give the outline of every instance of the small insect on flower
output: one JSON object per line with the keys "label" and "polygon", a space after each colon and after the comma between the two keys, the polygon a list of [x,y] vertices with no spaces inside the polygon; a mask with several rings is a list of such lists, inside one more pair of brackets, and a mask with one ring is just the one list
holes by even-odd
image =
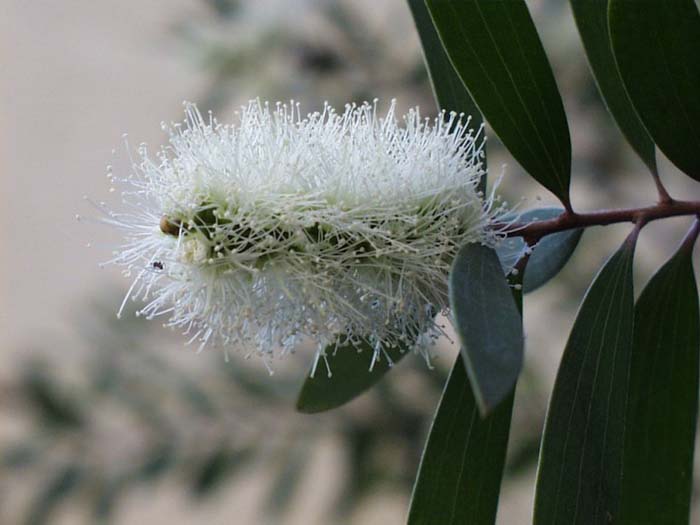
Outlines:
{"label": "small insect on flower", "polygon": [[470,241],[494,245],[498,236],[489,226],[503,211],[476,189],[482,173],[483,141],[456,113],[423,120],[417,108],[397,119],[394,101],[383,116],[375,104],[347,105],[341,114],[326,104],[323,110],[303,117],[297,104],[272,106],[255,99],[235,113],[235,123],[223,126],[210,116],[206,121],[193,105],[186,105],[185,123],[165,126],[170,142],[153,159],[143,147],[131,173],[117,182],[123,184],[124,213],[110,212],[107,221],[123,230],[125,240],[112,262],[122,265],[133,280],[126,297],[146,302],[140,313],[148,317],[167,316],[167,325],[181,329],[195,342],[258,353],[268,360],[294,351],[303,340],[316,343],[316,360],[330,344],[369,341],[376,350],[372,362],[391,347],[429,341],[441,331],[433,317],[448,306],[446,281],[457,248]]}

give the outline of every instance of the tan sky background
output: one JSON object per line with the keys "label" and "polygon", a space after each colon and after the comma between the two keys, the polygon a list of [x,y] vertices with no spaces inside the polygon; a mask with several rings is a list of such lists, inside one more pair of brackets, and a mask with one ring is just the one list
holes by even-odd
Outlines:
{"label": "tan sky background", "polygon": [[0,332],[10,347],[28,337],[64,329],[75,303],[86,291],[104,286],[104,280],[114,277],[114,271],[98,271],[97,263],[110,254],[107,249],[87,250],[86,242],[115,241],[108,228],[76,227],[75,214],[96,215],[81,199],[86,193],[99,200],[105,196],[105,165],[110,162],[112,148],[121,148],[121,134],[128,131],[135,140],[159,144],[162,139],[159,121],[179,117],[182,101],[196,93],[202,82],[184,59],[174,56],[167,40],[169,27],[187,11],[198,9],[197,2],[182,0],[152,1],[140,3],[66,1],[4,2],[0,10],[0,33],[2,40],[2,96],[0,102],[0,135],[3,233],[2,238],[2,307],[0,311]]}

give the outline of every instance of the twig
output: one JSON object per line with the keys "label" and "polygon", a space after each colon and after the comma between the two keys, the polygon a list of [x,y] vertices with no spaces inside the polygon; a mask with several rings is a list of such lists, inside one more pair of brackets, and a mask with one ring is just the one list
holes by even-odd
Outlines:
{"label": "twig", "polygon": [[675,216],[692,215],[700,216],[700,201],[662,201],[654,205],[645,207],[611,210],[603,210],[581,213],[566,210],[556,218],[522,224],[495,224],[494,228],[505,230],[508,237],[521,237],[530,245],[536,244],[543,236],[562,231],[592,226],[603,226],[617,223],[630,222],[642,224],[656,220]]}

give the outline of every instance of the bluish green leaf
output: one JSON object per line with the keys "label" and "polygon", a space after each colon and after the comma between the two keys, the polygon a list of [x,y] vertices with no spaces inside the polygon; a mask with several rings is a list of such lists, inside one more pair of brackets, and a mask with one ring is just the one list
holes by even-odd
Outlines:
{"label": "bluish green leaf", "polygon": [[692,250],[685,246],[652,277],[638,300],[635,310],[634,352],[632,359],[623,478],[623,510],[621,523],[629,525],[680,525],[689,523],[689,516],[693,474],[693,461],[698,403],[698,376],[700,341],[700,317],[697,288],[691,260]]}
{"label": "bluish green leaf", "polygon": [[349,343],[338,347],[330,346],[326,351],[326,356],[331,373],[323,369],[324,363],[320,362],[313,376],[309,376],[303,385],[297,400],[297,410],[304,413],[316,413],[336,408],[350,401],[376,384],[392,367],[397,362],[405,356],[410,350],[409,346],[397,347],[385,347],[377,360],[372,364],[375,351],[373,345],[366,341],[356,347]]}
{"label": "bluish green leaf", "polygon": [[[529,293],[540,287],[558,274],[573,254],[583,233],[583,229],[572,229],[548,235],[542,238],[532,250],[526,269],[523,284],[523,293]],[[504,269],[509,269],[527,252],[527,245],[521,237],[511,237],[504,240],[496,250]],[[540,209],[529,210],[518,215],[517,219],[518,223],[526,223],[554,218],[560,215],[564,210],[560,208],[544,208]]]}
{"label": "bluish green leaf", "polygon": [[549,407],[541,450],[536,491],[534,525],[566,524],[579,525],[618,523],[629,370],[631,358],[634,306],[632,274],[632,264],[636,239],[636,231],[607,262],[598,274],[586,294],[569,337],[559,369]]}
{"label": "bluish green leaf", "polygon": [[482,413],[487,413],[511,393],[521,369],[523,356],[523,333],[521,316],[495,250],[479,244],[467,244],[461,248],[454,260],[449,279],[449,293],[454,325],[461,344],[461,351],[475,396]]}
{"label": "bluish green leaf", "polygon": [[610,0],[609,19],[610,37],[617,64],[628,94],[647,130],[657,145],[672,162],[695,180],[700,180],[700,96],[700,14],[694,0]]}
{"label": "bluish green leaf", "polygon": [[550,66],[525,2],[521,0],[492,1],[476,0],[427,0],[427,5],[441,40],[454,68],[480,110],[502,142],[524,169],[568,206],[571,162],[571,147],[568,125],[562,102]]}
{"label": "bluish green leaf", "polygon": [[[513,392],[489,415],[482,418],[467,376],[463,355],[458,355],[447,382],[430,431],[414,486],[408,518],[408,525],[430,525],[438,523],[442,525],[494,525],[496,518],[501,480],[503,475],[514,397]],[[515,287],[513,293],[518,311],[522,310],[522,293]],[[513,284],[519,284],[520,276],[515,276]]]}
{"label": "bluish green leaf", "polygon": [[648,167],[653,174],[657,172],[654,143],[639,118],[627,94],[615,61],[610,42],[607,16],[608,0],[570,0],[574,16],[588,59],[592,71],[601,94],[610,113],[628,142]]}

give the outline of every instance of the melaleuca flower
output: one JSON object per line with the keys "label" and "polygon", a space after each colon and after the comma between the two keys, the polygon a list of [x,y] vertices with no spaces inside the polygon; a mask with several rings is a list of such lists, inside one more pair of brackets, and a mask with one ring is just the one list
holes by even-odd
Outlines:
{"label": "melaleuca flower", "polygon": [[447,276],[457,249],[466,242],[495,243],[497,236],[488,226],[500,211],[476,189],[482,173],[483,141],[455,114],[430,121],[421,118],[417,108],[397,120],[394,103],[383,117],[374,105],[348,105],[341,115],[326,105],[322,111],[302,117],[297,104],[274,106],[254,100],[236,113],[236,124],[222,125],[212,118],[204,119],[193,105],[187,105],[185,123],[165,126],[170,142],[153,159],[143,147],[130,175],[121,180],[126,212],[109,214],[108,221],[124,230],[125,240],[112,262],[122,265],[134,280],[127,296],[146,302],[140,313],[151,318],[165,315],[168,326],[182,329],[193,342],[240,349],[270,358],[293,351],[301,341],[313,341],[321,357],[329,345],[365,341],[375,347],[372,363],[389,347],[423,345],[439,332],[433,316],[448,307]]}

